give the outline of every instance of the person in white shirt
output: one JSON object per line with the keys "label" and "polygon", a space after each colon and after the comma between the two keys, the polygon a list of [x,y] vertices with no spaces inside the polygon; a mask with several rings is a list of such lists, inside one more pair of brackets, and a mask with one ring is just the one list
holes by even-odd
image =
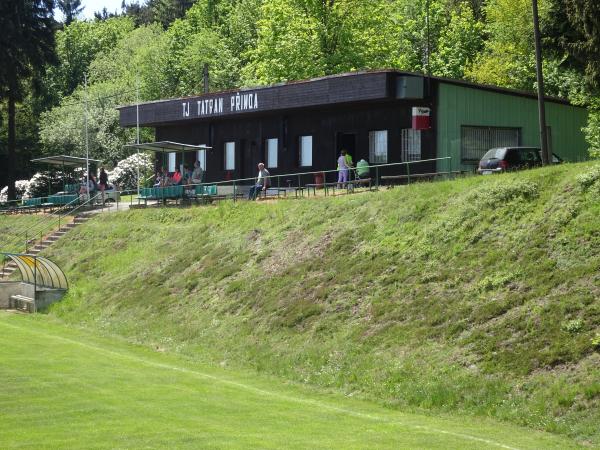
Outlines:
{"label": "person in white shirt", "polygon": [[261,190],[264,191],[269,187],[270,183],[269,179],[270,175],[269,171],[265,167],[264,163],[258,163],[258,174],[256,182],[250,189],[248,196],[248,200],[255,200],[258,194]]}

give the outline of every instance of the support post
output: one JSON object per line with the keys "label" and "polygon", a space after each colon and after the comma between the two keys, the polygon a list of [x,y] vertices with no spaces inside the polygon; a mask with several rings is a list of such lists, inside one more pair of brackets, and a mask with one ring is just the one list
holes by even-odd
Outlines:
{"label": "support post", "polygon": [[547,133],[545,111],[545,105],[543,67],[541,41],[539,22],[538,5],[537,0],[532,0],[532,5],[534,32],[536,61],[536,69],[538,93],[538,104],[540,143],[541,144],[542,164],[547,165],[551,163],[552,159],[549,151]]}

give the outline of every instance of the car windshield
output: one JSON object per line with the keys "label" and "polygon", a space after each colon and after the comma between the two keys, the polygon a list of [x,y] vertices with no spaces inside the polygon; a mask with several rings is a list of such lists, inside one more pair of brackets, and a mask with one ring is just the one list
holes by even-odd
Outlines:
{"label": "car windshield", "polygon": [[497,159],[501,159],[504,157],[505,149],[503,148],[495,148],[490,150],[483,156],[482,160]]}

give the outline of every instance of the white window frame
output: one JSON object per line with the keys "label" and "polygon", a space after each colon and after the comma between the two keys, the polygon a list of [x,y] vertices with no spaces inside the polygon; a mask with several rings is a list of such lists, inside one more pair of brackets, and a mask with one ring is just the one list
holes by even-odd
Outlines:
{"label": "white window frame", "polygon": [[266,163],[268,168],[278,168],[278,138],[267,138],[266,141]]}
{"label": "white window frame", "polygon": [[299,142],[300,148],[299,157],[299,163],[300,167],[312,167],[313,163],[313,135],[305,135],[300,137]]}
{"label": "white window frame", "polygon": [[196,159],[199,163],[203,171],[206,171],[206,149],[201,149],[203,150],[197,150],[197,154]]}
{"label": "white window frame", "polygon": [[171,173],[175,172],[176,168],[176,152],[171,152],[169,153],[168,154],[168,172]]}
{"label": "white window frame", "polygon": [[402,129],[401,136],[401,158],[403,162],[418,161],[422,159],[422,130],[419,130],[410,128],[408,129]]}
{"label": "white window frame", "polygon": [[369,160],[370,164],[384,164],[388,162],[388,130],[374,130],[369,132]]}
{"label": "white window frame", "polygon": [[224,144],[224,170],[232,171],[235,170],[235,141],[229,141]]}

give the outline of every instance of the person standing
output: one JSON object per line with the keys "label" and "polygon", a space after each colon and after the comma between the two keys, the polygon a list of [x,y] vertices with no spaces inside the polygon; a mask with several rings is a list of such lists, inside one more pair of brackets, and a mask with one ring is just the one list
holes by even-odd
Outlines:
{"label": "person standing", "polygon": [[338,167],[338,189],[345,186],[349,179],[349,168],[346,157],[347,153],[345,149],[342,149],[337,161]]}
{"label": "person standing", "polygon": [[257,196],[260,191],[265,191],[269,187],[270,183],[269,179],[270,175],[269,171],[266,169],[264,163],[258,163],[258,170],[259,170],[256,182],[250,189],[248,195],[248,200],[256,200]]}
{"label": "person standing", "polygon": [[102,199],[102,204],[104,204],[104,191],[107,189],[108,185],[108,176],[106,172],[104,167],[101,167],[100,172],[99,178],[99,182],[98,186],[101,193]]}
{"label": "person standing", "polygon": [[196,161],[194,165],[194,169],[191,176],[191,183],[194,184],[201,184],[203,180],[203,177],[204,173],[199,161]]}

